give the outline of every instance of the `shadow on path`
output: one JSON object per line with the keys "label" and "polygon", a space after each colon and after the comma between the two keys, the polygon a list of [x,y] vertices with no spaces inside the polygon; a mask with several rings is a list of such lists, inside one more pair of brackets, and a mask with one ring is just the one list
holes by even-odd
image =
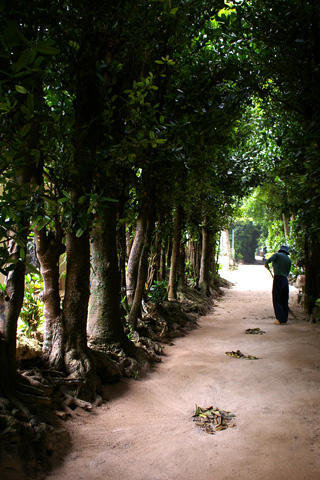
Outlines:
{"label": "shadow on path", "polygon": [[[140,381],[130,381],[115,386],[114,392],[109,391],[109,402],[103,405],[95,415],[83,414],[70,424],[74,444],[72,452],[61,467],[48,477],[52,480],[225,480],[232,478],[239,480],[318,480],[320,467],[319,449],[320,445],[320,404],[319,396],[320,374],[320,328],[299,318],[291,321],[286,327],[274,325],[271,297],[271,277],[261,265],[243,265],[228,274],[228,279],[235,283],[234,289],[228,290],[212,313],[201,318],[199,323],[200,327],[184,337],[174,340],[175,346],[167,347],[167,356],[154,372]],[[236,427],[209,436],[196,426],[192,420],[195,404],[205,407],[212,406],[231,411],[236,415]],[[246,360],[228,357],[225,352],[239,349],[243,353],[258,356],[259,360]],[[265,335],[247,335],[244,330],[258,327],[265,331]]]}

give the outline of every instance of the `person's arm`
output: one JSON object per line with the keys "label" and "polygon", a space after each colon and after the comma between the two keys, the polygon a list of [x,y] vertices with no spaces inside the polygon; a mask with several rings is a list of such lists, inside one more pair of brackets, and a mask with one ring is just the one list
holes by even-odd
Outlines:
{"label": "person's arm", "polygon": [[274,261],[275,259],[275,255],[277,254],[273,254],[271,257],[266,260],[264,264],[265,268],[270,269],[269,264],[270,263]]}

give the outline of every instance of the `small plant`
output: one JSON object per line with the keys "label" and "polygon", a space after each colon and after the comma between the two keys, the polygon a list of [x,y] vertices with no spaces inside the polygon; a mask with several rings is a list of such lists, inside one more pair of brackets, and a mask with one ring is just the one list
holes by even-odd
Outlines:
{"label": "small plant", "polygon": [[197,285],[197,278],[195,277],[188,277],[187,280],[187,285],[192,288],[195,288]]}
{"label": "small plant", "polygon": [[126,322],[125,325],[126,328],[125,329],[127,337],[129,340],[134,341],[134,335],[135,331],[133,326],[128,322]]}
{"label": "small plant", "polygon": [[168,286],[167,281],[163,280],[161,281],[155,281],[150,288],[150,289],[147,295],[148,295],[149,300],[154,303],[159,303],[166,300],[167,298]]}
{"label": "small plant", "polygon": [[40,298],[40,295],[43,289],[43,282],[40,274],[30,273],[25,276],[25,292],[23,304],[20,314],[18,328],[19,332],[29,337],[37,331],[44,321],[43,312],[43,303]]}
{"label": "small plant", "polygon": [[124,313],[125,311],[126,318],[130,312],[130,309],[127,301],[127,297],[125,294],[121,299],[121,308],[122,306]]}

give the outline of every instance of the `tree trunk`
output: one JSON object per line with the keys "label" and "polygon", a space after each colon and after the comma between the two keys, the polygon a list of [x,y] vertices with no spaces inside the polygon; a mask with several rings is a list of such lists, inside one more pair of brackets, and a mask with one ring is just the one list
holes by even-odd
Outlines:
{"label": "tree trunk", "polygon": [[179,252],[181,237],[182,212],[181,206],[177,206],[175,214],[174,231],[172,243],[172,251],[171,258],[169,279],[168,288],[168,300],[172,301],[176,300],[177,296],[177,271]]}
{"label": "tree trunk", "polygon": [[126,258],[129,259],[131,250],[132,244],[131,238],[132,228],[128,226],[127,225],[125,229],[126,247]]}
{"label": "tree trunk", "polygon": [[[119,260],[120,282],[120,291],[122,292],[126,292],[126,264],[127,256],[126,241],[126,237],[125,224],[121,222],[119,228],[117,232],[118,242]],[[117,256],[117,251],[116,254]]]}
{"label": "tree trunk", "polygon": [[153,230],[154,222],[152,218],[151,214],[148,219],[145,232],[143,246],[139,260],[139,264],[137,280],[134,297],[132,305],[129,316],[129,324],[136,330],[136,326],[137,320],[141,312],[141,305],[146,281],[148,272],[148,258]]}
{"label": "tree trunk", "polygon": [[178,289],[182,289],[186,286],[185,273],[185,266],[186,256],[185,247],[183,243],[180,243],[179,255],[178,259],[177,272],[177,287]]}
{"label": "tree trunk", "polygon": [[212,232],[211,237],[212,238],[211,243],[211,252],[210,254],[211,258],[210,267],[211,275],[211,279],[210,284],[214,286],[217,274],[217,252],[218,248],[217,241],[217,234],[216,232]]}
{"label": "tree trunk", "polygon": [[44,310],[45,324],[43,350],[47,355],[50,364],[57,369],[62,368],[63,364],[60,353],[61,349],[60,343],[63,335],[62,328],[62,314],[60,304],[61,300],[59,290],[59,258],[65,249],[62,243],[62,234],[59,227],[56,234],[47,233],[45,227],[35,233],[36,251],[44,284],[44,288],[42,297],[44,304]]}
{"label": "tree trunk", "polygon": [[209,296],[210,296],[210,284],[211,280],[210,273],[211,258],[212,252],[212,242],[211,233],[206,225],[207,221],[202,228],[202,245],[201,262],[200,271],[199,286],[202,292]]}
{"label": "tree trunk", "polygon": [[76,72],[75,78],[74,121],[72,136],[73,156],[69,172],[69,187],[72,214],[69,227],[66,234],[66,273],[65,294],[63,304],[63,348],[62,352],[66,371],[73,378],[85,378],[82,394],[94,398],[97,379],[93,358],[87,344],[86,332],[89,296],[90,264],[90,252],[89,239],[90,217],[86,215],[89,205],[89,196],[93,190],[93,177],[98,160],[96,153],[103,137],[102,122],[103,103],[101,99],[101,82],[97,76],[97,64],[101,59],[105,48],[92,28],[93,17],[90,13],[82,19],[79,46],[75,60]]}
{"label": "tree trunk", "polygon": [[91,341],[97,345],[113,344],[116,343],[123,344],[124,338],[124,332],[120,309],[120,275],[118,267],[118,263],[116,243],[116,206],[109,206],[105,211],[104,219],[95,229],[92,236],[92,262],[91,285],[91,291],[88,326],[88,332]]}
{"label": "tree trunk", "polygon": [[15,387],[16,373],[16,336],[18,319],[23,302],[24,294],[24,285],[25,263],[20,260],[20,247],[11,239],[9,248],[10,260],[16,260],[14,267],[8,274],[6,280],[6,291],[1,295],[0,308],[0,356],[1,360],[0,389],[0,396],[7,396],[14,391]]}
{"label": "tree trunk", "polygon": [[136,227],[134,240],[131,248],[130,255],[128,260],[126,276],[127,301],[129,306],[131,306],[133,302],[137,280],[139,265],[140,258],[144,242],[147,218],[145,208],[142,212],[138,218],[136,223]]}
{"label": "tree trunk", "polygon": [[153,281],[157,281],[160,280],[160,267],[161,249],[161,245],[160,230],[159,232],[160,226],[160,222],[158,222],[157,229],[155,236],[154,251],[154,255],[152,268],[153,272],[153,276],[151,284],[152,286]]}
{"label": "tree trunk", "polygon": [[193,268],[194,274],[196,281],[196,287],[197,289],[199,285],[200,269],[201,252],[200,243],[199,241],[195,242],[194,240],[193,244],[194,250],[194,263]]}
{"label": "tree trunk", "polygon": [[[167,245],[166,260],[166,270],[168,270],[169,269],[172,255],[173,242],[172,235],[170,235],[168,239]],[[169,273],[166,274],[166,275],[168,278],[169,281]]]}
{"label": "tree trunk", "polygon": [[289,220],[288,219],[284,213],[282,215],[283,220],[284,234],[286,243],[287,243],[290,236]]}
{"label": "tree trunk", "polygon": [[193,240],[189,240],[188,245],[188,260],[190,264],[190,273],[191,277],[197,277],[199,273],[197,267],[197,246],[195,241]]}
{"label": "tree trunk", "polygon": [[[0,302],[0,356],[1,364],[0,385],[0,395],[7,395],[15,391],[17,373],[16,368],[16,339],[18,318],[23,304],[26,266],[25,261],[21,259],[21,251],[24,250],[24,257],[26,254],[29,229],[30,213],[25,211],[25,207],[29,202],[32,195],[31,185],[40,185],[42,177],[42,162],[40,158],[37,164],[31,154],[32,150],[39,148],[39,113],[43,99],[41,76],[34,76],[33,89],[35,101],[34,117],[31,123],[31,129],[21,142],[13,139],[14,148],[11,159],[15,175],[9,183],[14,182],[16,191],[15,200],[15,215],[18,220],[13,232],[8,232],[9,242],[9,255],[13,268],[7,275],[5,282],[6,286],[5,293]],[[20,128],[18,115],[16,129]],[[8,145],[9,151],[12,146]],[[19,246],[23,244],[23,249]],[[23,165],[19,167],[22,161]]]}
{"label": "tree trunk", "polygon": [[[1,350],[0,355],[4,361],[1,365],[2,374],[0,376],[0,394],[6,395],[14,390],[16,378],[16,339],[18,318],[23,304],[26,266],[25,261],[21,259],[21,251],[20,244],[24,245],[24,251],[26,255],[27,238],[29,229],[29,219],[21,209],[16,216],[20,216],[20,223],[16,226],[16,230],[8,233],[11,238],[8,243],[9,257],[12,262],[13,269],[8,272],[5,283],[5,293],[4,298],[1,303],[0,336]],[[30,184],[39,173],[39,169],[31,166],[21,168],[16,177],[16,186],[20,203],[25,204],[30,200]],[[31,140],[33,141],[36,131],[37,121],[32,130]],[[19,237],[19,246],[16,241]]]}
{"label": "tree trunk", "polygon": [[78,238],[74,232],[68,231],[66,237],[67,267],[65,293],[63,304],[63,313],[64,335],[63,341],[65,353],[64,356],[64,362],[67,373],[73,377],[83,377],[90,373],[92,368],[88,353],[86,333],[87,315],[88,310],[89,290],[90,259],[89,242],[88,232],[85,232]]}
{"label": "tree trunk", "polygon": [[159,279],[162,281],[166,280],[166,245],[161,244],[160,259],[160,268]]}
{"label": "tree trunk", "polygon": [[319,234],[315,232],[308,235],[306,235],[305,244],[305,259],[306,267],[305,271],[306,275],[305,284],[305,308],[309,314],[311,314],[315,304],[315,302],[320,296],[320,243]]}
{"label": "tree trunk", "polygon": [[231,247],[230,243],[230,239],[229,230],[227,229],[223,231],[224,235],[226,248],[228,260],[228,268],[229,268],[234,265],[233,253]]}

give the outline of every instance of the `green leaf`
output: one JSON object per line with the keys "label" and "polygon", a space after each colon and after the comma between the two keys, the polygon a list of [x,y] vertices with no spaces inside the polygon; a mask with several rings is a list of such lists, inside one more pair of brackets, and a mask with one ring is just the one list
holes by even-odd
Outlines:
{"label": "green leaf", "polygon": [[20,133],[22,137],[26,136],[30,131],[31,129],[31,125],[32,124],[28,123],[26,124],[20,129]]}
{"label": "green leaf", "polygon": [[25,248],[25,243],[23,241],[16,237],[15,240],[15,241],[20,248]]}
{"label": "green leaf", "polygon": [[83,235],[84,231],[84,230],[83,228],[79,228],[76,232],[76,237],[79,238]]}
{"label": "green leaf", "polygon": [[23,94],[27,94],[28,92],[26,88],[21,85],[15,85],[15,88],[17,92]]}
{"label": "green leaf", "polygon": [[29,65],[35,60],[36,54],[36,50],[34,49],[29,49],[22,52],[22,53],[15,64],[13,64],[12,69],[14,72],[18,72],[23,69]]}
{"label": "green leaf", "polygon": [[33,265],[30,263],[26,262],[26,265],[29,270],[33,273],[39,274],[40,276],[40,271]]}
{"label": "green leaf", "polygon": [[60,51],[56,48],[48,45],[42,44],[38,44],[36,48],[38,52],[44,55],[57,55],[59,52]]}
{"label": "green leaf", "polygon": [[22,113],[27,117],[30,117],[30,112],[28,108],[24,105],[23,104],[20,108]]}

